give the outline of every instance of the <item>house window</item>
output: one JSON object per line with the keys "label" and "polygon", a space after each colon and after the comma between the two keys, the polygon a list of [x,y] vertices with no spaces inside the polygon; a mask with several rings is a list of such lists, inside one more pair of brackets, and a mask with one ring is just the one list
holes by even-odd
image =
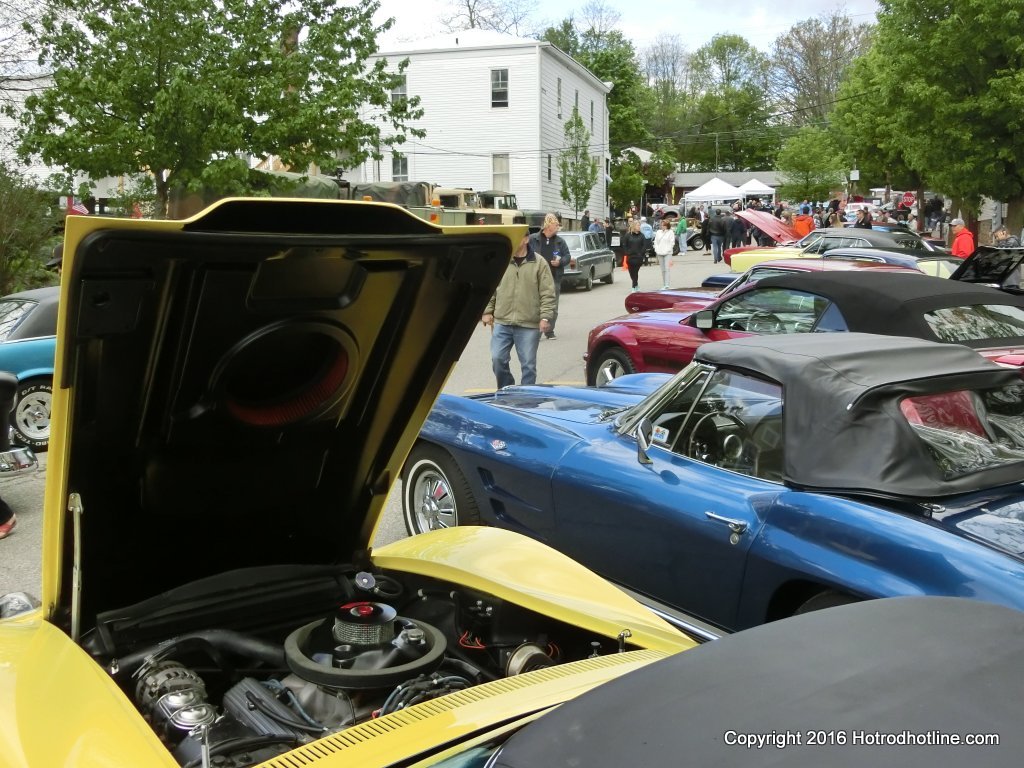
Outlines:
{"label": "house window", "polygon": [[395,154],[392,158],[392,181],[409,181],[408,158],[402,155]]}
{"label": "house window", "polygon": [[405,75],[400,75],[400,82],[393,87],[391,93],[391,103],[394,105],[399,105],[403,103],[407,100],[407,81]]}
{"label": "house window", "polygon": [[575,92],[574,103],[574,110],[578,112],[579,104],[579,93],[578,88]]}
{"label": "house window", "polygon": [[547,157],[547,180],[550,181],[552,180],[552,155],[548,154]]}
{"label": "house window", "polygon": [[557,116],[560,120],[562,117],[562,82],[561,78],[557,78]]}
{"label": "house window", "polygon": [[510,181],[509,160],[509,154],[492,154],[493,186],[494,190],[508,191],[511,187]]}
{"label": "house window", "polygon": [[590,131],[593,136],[594,130],[594,103],[592,99],[590,102]]}
{"label": "house window", "polygon": [[491,72],[491,107],[509,107],[508,88],[508,69],[493,69]]}

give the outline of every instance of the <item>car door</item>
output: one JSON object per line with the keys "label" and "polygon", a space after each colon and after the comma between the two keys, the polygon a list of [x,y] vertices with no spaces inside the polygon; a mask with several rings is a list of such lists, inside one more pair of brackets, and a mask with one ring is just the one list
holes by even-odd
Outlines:
{"label": "car door", "polygon": [[608,439],[582,442],[565,455],[552,476],[556,516],[550,541],[558,548],[616,582],[668,604],[691,612],[727,628],[735,621],[748,550],[763,525],[763,515],[781,490],[781,387],[735,372],[691,365],[648,412],[654,429],[645,464],[639,460],[634,428],[611,429]]}

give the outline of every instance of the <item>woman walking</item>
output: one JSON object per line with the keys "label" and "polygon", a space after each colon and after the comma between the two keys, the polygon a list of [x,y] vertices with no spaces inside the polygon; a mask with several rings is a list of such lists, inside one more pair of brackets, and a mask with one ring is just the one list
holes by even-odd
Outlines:
{"label": "woman walking", "polygon": [[670,289],[669,280],[672,255],[676,240],[669,221],[663,219],[660,228],[655,234],[654,243],[655,254],[661,270],[663,289]]}
{"label": "woman walking", "polygon": [[643,263],[647,240],[640,230],[640,224],[638,220],[634,219],[629,222],[629,230],[623,239],[622,246],[631,279],[633,292],[638,290],[638,272]]}

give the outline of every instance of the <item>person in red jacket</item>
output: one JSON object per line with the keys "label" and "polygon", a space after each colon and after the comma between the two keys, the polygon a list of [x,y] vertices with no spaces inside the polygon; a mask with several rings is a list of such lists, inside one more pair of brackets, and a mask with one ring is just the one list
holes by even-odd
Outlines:
{"label": "person in red jacket", "polygon": [[953,234],[953,238],[951,248],[951,254],[960,258],[966,258],[974,252],[975,246],[972,233],[966,228],[963,218],[953,218],[950,223]]}
{"label": "person in red jacket", "polygon": [[801,239],[815,229],[814,219],[810,214],[810,207],[806,205],[801,207],[801,212],[794,218],[793,227]]}

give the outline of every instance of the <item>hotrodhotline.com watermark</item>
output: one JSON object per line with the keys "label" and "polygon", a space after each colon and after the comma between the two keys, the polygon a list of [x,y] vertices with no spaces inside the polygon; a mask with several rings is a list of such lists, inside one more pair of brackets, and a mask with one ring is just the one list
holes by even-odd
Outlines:
{"label": "hotrodhotline.com watermark", "polygon": [[909,730],[889,732],[862,730],[821,730],[807,729],[774,731],[759,733],[751,733],[728,730],[723,735],[724,744],[731,746],[737,746],[749,749],[783,749],[793,746],[908,746],[998,746],[1001,740],[998,733],[948,733],[936,730],[918,732]]}

